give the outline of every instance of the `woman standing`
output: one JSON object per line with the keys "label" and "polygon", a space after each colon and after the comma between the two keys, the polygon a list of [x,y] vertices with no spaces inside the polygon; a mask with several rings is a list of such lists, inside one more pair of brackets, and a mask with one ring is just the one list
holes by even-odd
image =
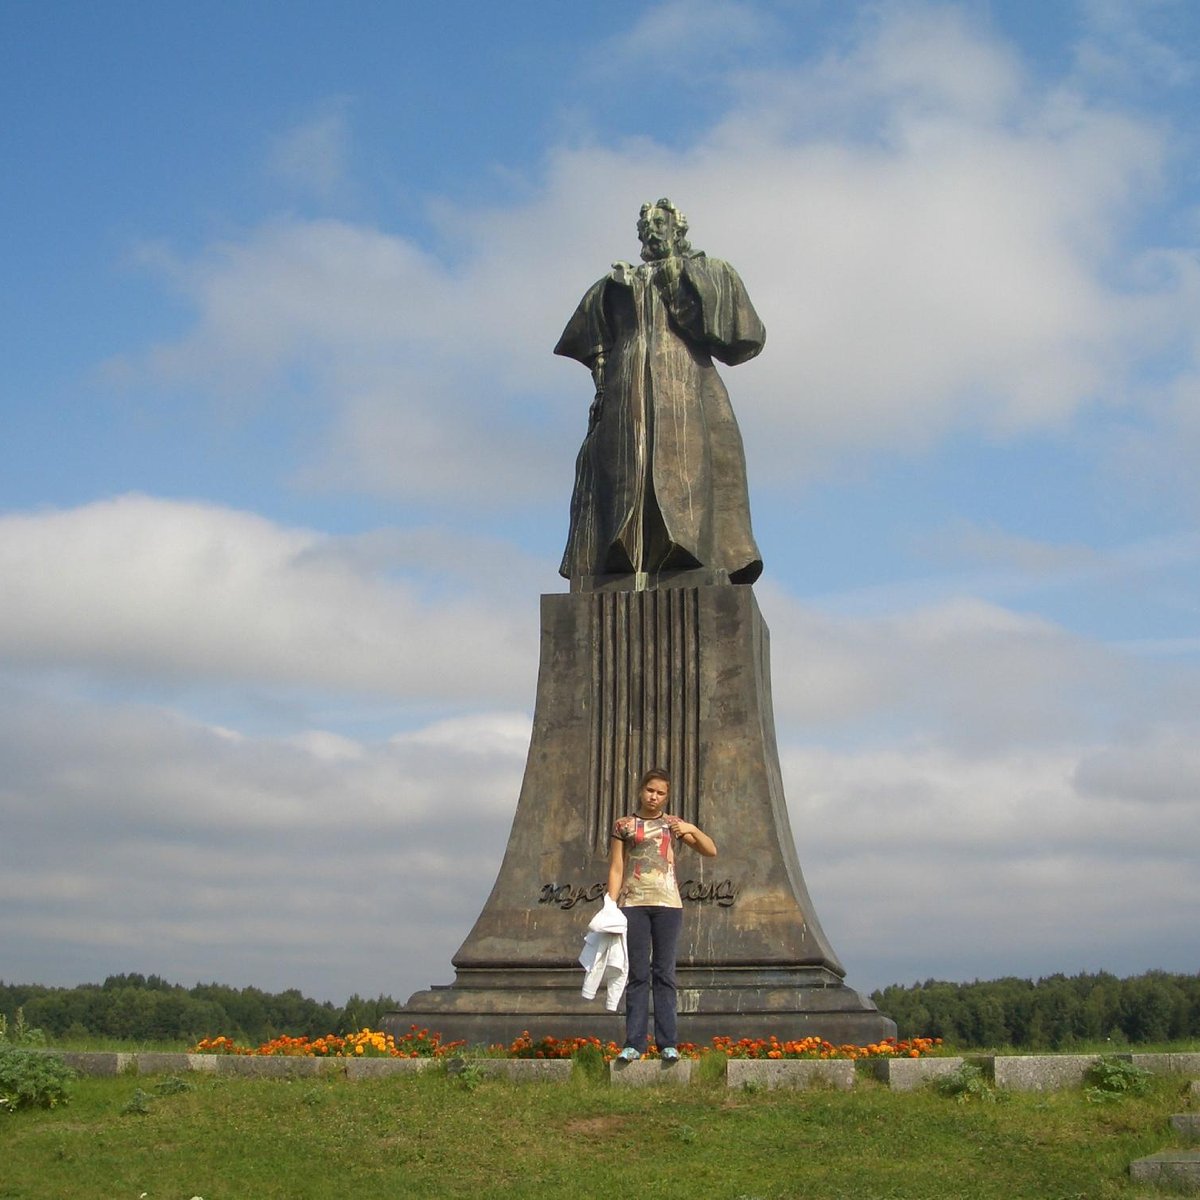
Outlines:
{"label": "woman standing", "polygon": [[639,806],[635,815],[621,817],[615,822],[611,837],[608,894],[617,902],[628,921],[629,976],[626,991],[626,1020],[625,1047],[617,1057],[625,1062],[640,1058],[647,1048],[649,993],[653,981],[655,1036],[663,1060],[678,1060],[676,1017],[676,949],[682,921],[682,906],[674,869],[674,841],[679,840],[707,858],[717,854],[715,843],[695,825],[666,813],[670,783],[667,772],[653,767],[643,776],[639,790]]}

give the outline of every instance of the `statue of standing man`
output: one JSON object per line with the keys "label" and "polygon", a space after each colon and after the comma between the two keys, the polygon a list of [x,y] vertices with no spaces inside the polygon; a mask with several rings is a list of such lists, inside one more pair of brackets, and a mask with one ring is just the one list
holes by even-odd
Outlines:
{"label": "statue of standing man", "polygon": [[596,385],[587,434],[578,456],[568,541],[560,570],[577,592],[611,587],[638,590],[672,581],[753,583],[763,568],[751,528],[743,445],[727,393],[712,360],[734,366],[757,356],[765,342],[765,330],[739,277],[730,265],[690,248],[686,216],[667,198],[642,206],[638,227],[643,262],[636,267],[620,261],[585,294],[554,350],[589,367]]}

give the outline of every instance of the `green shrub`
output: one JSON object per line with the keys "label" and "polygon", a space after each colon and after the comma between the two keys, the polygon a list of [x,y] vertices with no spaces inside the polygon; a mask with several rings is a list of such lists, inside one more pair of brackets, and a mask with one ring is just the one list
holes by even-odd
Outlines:
{"label": "green shrub", "polygon": [[995,1102],[999,1097],[994,1088],[988,1083],[983,1071],[979,1066],[965,1061],[954,1073],[936,1078],[931,1084],[938,1094],[955,1099],[962,1104],[972,1100],[984,1102]]}
{"label": "green shrub", "polygon": [[150,1111],[150,1104],[154,1097],[138,1087],[129,1100],[120,1110],[122,1115],[136,1115],[141,1116],[148,1115]]}
{"label": "green shrub", "polygon": [[1094,1103],[1104,1103],[1116,1101],[1125,1096],[1144,1095],[1150,1090],[1150,1073],[1132,1063],[1113,1056],[1105,1056],[1088,1068],[1084,1080],[1085,1086],[1084,1093],[1087,1099]]}
{"label": "green shrub", "polygon": [[480,1063],[457,1057],[447,1060],[445,1069],[447,1076],[455,1080],[458,1085],[468,1092],[472,1092],[483,1082],[484,1076],[483,1068]]}
{"label": "green shrub", "polygon": [[68,1100],[68,1085],[76,1074],[65,1063],[61,1056],[34,1049],[0,1043],[0,1110],[11,1112],[23,1107],[37,1107],[52,1108]]}

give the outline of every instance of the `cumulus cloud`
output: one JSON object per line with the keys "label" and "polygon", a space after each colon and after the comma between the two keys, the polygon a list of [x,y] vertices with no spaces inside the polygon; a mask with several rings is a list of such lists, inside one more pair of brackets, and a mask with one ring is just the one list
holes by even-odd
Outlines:
{"label": "cumulus cloud", "polygon": [[[518,609],[502,584],[484,594],[450,590],[435,569],[457,555],[459,576],[482,541],[422,531],[341,539],[309,530],[281,527],[259,516],[211,505],[129,496],[72,509],[0,517],[0,659],[26,667],[79,669],[104,674],[198,680],[235,680],[298,688],[320,688],[457,702],[464,695],[529,703],[536,655],[536,606],[530,598]],[[519,559],[511,548],[488,547],[492,558]]]}
{"label": "cumulus cloud", "polygon": [[[967,756],[944,748],[895,747],[848,752],[792,748],[783,756],[791,819],[807,881],[821,921],[854,978],[867,987],[933,977],[960,979],[1104,969],[1131,974],[1153,968],[1194,970],[1191,930],[1200,916],[1200,887],[1192,866],[1200,850],[1195,795],[1176,789],[1166,804],[1129,776],[1103,796],[1094,787],[1096,746],[1064,745]],[[1179,745],[1159,748],[1172,773],[1195,756]]]}
{"label": "cumulus cloud", "polygon": [[1080,760],[1075,772],[1075,783],[1081,792],[1101,800],[1118,801],[1140,808],[1159,809],[1153,815],[1155,827],[1173,837],[1178,831],[1177,821],[1191,823],[1200,800],[1200,726],[1168,721],[1147,736],[1131,744],[1099,748]]}
{"label": "cumulus cloud", "polygon": [[934,735],[958,747],[1010,745],[1054,741],[1080,730],[1106,726],[1129,702],[1132,688],[1146,686],[1133,664],[1046,621],[967,596],[900,613],[848,617],[775,597],[768,607],[772,615],[775,702],[780,721],[794,727],[828,731],[856,724],[861,733],[876,727],[899,739]]}
{"label": "cumulus cloud", "polygon": [[100,978],[121,963],[187,981],[215,978],[277,988],[298,985],[337,1001],[353,990],[402,994],[450,978],[449,958],[478,914],[499,862],[519,787],[529,731],[528,717],[500,712],[460,719],[367,744],[322,730],[276,739],[233,734],[160,709],[71,701],[10,685],[0,695],[0,758],[7,764],[3,789],[6,835],[0,848],[0,937],[27,974],[43,963],[47,981]]}

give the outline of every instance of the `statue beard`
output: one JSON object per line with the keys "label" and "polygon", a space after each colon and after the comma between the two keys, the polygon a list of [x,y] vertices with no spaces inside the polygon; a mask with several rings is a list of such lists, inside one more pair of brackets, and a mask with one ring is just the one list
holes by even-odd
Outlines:
{"label": "statue beard", "polygon": [[661,239],[650,237],[643,242],[641,254],[643,261],[649,262],[660,261],[671,256],[674,250],[674,244]]}

